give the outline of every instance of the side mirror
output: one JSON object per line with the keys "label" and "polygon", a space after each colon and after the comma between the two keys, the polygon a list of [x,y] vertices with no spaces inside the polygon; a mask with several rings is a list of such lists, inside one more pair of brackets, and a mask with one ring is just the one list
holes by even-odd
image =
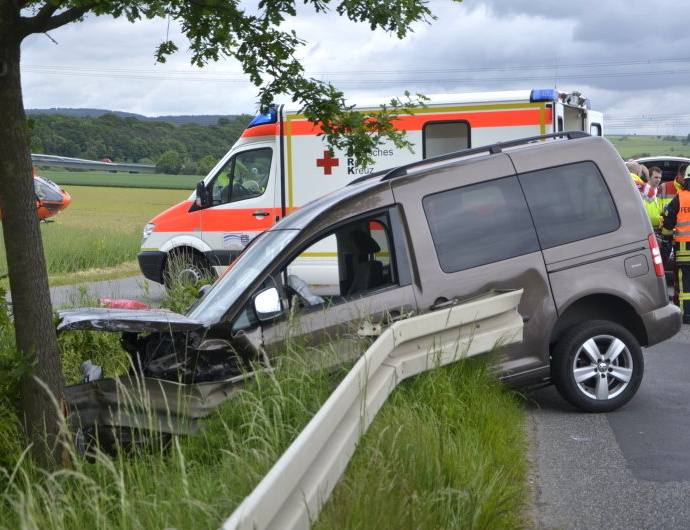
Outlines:
{"label": "side mirror", "polygon": [[196,183],[196,199],[198,207],[206,207],[210,205],[210,199],[208,191],[203,180]]}
{"label": "side mirror", "polygon": [[254,309],[258,319],[263,322],[269,321],[282,314],[282,306],[278,290],[274,287],[270,287],[258,293],[254,298]]}

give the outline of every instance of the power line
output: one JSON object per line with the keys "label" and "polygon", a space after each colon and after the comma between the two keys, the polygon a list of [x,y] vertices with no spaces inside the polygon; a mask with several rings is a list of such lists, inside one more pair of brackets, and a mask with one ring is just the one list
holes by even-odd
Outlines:
{"label": "power line", "polygon": [[[528,74],[519,76],[519,80],[529,81],[552,80],[554,76],[534,75],[528,72],[551,70],[557,73],[559,80],[569,79],[607,78],[662,75],[667,76],[689,74],[690,69],[675,69],[610,72],[562,73],[568,69],[589,69],[637,66],[657,66],[669,63],[690,63],[690,58],[677,58],[673,59],[653,59],[630,61],[616,61],[593,63],[581,63],[550,65],[533,65],[486,67],[427,69],[370,70],[306,71],[307,76],[318,76],[336,79],[343,77],[338,83],[351,85],[382,84],[407,84],[420,82],[420,76],[463,74],[498,74],[516,71]],[[246,74],[237,72],[222,72],[199,69],[167,71],[158,69],[135,69],[98,67],[41,65],[23,64],[23,72],[51,75],[124,78],[187,81],[209,81],[239,83],[248,82]],[[508,77],[481,77],[477,78],[455,77],[436,78],[422,81],[438,83],[459,82],[470,83],[515,81],[515,75]],[[414,78],[385,79],[386,76],[414,75]],[[362,76],[377,76],[382,79],[362,79]]]}

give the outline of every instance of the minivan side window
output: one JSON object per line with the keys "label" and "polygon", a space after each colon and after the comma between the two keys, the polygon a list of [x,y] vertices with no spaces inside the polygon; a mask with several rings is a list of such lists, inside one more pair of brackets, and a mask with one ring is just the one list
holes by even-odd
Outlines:
{"label": "minivan side window", "polygon": [[516,177],[508,177],[446,191],[425,197],[422,202],[441,269],[447,274],[518,256],[539,250],[538,242],[528,208]]}
{"label": "minivan side window", "polygon": [[545,249],[614,231],[620,227],[620,221],[611,194],[597,165],[590,161],[586,161],[522,174],[518,177],[523,188],[535,223],[541,247]]}
{"label": "minivan side window", "polygon": [[212,205],[225,204],[262,195],[266,188],[270,173],[272,153],[272,148],[262,148],[241,152],[232,157],[216,175],[210,184],[212,199]]}
{"label": "minivan side window", "polygon": [[[295,257],[289,260],[272,273],[258,291],[275,286],[283,296],[284,317],[289,311],[308,312],[322,310],[382,290],[400,286],[400,279],[395,257],[389,215],[380,214],[374,217],[363,218],[343,225],[306,244]],[[233,332],[253,327],[259,324],[250,301],[233,323]]]}
{"label": "minivan side window", "polygon": [[[363,296],[369,292],[397,284],[397,274],[394,264],[388,229],[379,219],[365,219],[339,227],[335,232],[312,243],[283,269],[283,280],[288,291],[299,295],[304,306],[314,306],[324,304],[333,305],[354,296]],[[317,291],[312,293],[314,286],[308,284],[301,279],[301,275],[319,279]]]}

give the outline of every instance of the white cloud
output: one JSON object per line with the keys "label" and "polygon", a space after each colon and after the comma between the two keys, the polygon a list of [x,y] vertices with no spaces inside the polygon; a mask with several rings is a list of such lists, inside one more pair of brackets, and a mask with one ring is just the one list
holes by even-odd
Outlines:
{"label": "white cloud", "polygon": [[[581,0],[576,2],[493,0],[454,2],[447,0],[433,0],[429,5],[438,18],[430,24],[416,24],[408,38],[401,41],[382,31],[371,32],[367,24],[356,24],[332,14],[315,14],[303,7],[289,24],[308,44],[299,54],[309,74],[331,81],[352,97],[386,97],[407,91],[429,93],[475,91],[559,86],[562,90],[580,90],[591,98],[596,108],[605,112],[608,132],[623,132],[611,127],[659,129],[661,134],[687,134],[690,130],[690,119],[669,120],[667,116],[688,116],[690,109],[685,93],[690,80],[690,36],[685,31],[690,5],[676,0]],[[28,38],[23,48],[23,88],[26,108],[92,107],[141,113],[149,116],[171,114],[229,114],[254,112],[257,89],[251,86],[234,61],[227,59],[198,70],[190,66],[188,54],[180,53],[161,66],[154,63],[154,48],[168,33],[179,38],[179,29],[163,20],[141,21],[134,24],[106,17],[90,17],[86,22],[61,28],[49,35],[57,44],[42,34]]]}

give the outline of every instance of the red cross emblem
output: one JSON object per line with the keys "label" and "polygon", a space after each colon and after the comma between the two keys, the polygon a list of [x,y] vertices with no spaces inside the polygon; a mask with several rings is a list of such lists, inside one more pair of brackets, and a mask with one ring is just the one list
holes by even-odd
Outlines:
{"label": "red cross emblem", "polygon": [[317,167],[324,167],[324,175],[332,175],[332,168],[339,166],[339,158],[333,158],[328,150],[323,152],[323,157],[316,160]]}

